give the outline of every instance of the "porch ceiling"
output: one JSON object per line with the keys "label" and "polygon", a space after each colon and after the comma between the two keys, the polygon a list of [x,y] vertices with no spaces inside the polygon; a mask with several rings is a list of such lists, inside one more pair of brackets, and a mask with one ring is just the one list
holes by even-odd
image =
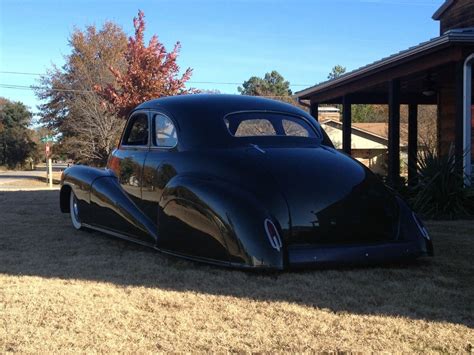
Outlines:
{"label": "porch ceiling", "polygon": [[[454,63],[425,70],[414,74],[400,78],[400,104],[406,104],[437,105],[438,99],[436,93],[450,82],[454,80]],[[388,104],[388,81],[353,92],[346,92],[345,95],[349,95],[351,103],[356,104]],[[344,95],[338,96],[322,101],[317,101],[317,95],[311,97],[311,101],[330,104],[342,104],[342,98]]]}
{"label": "porch ceiling", "polygon": [[470,53],[474,52],[474,32],[466,33],[448,33],[412,48],[344,75],[336,79],[325,82],[296,93],[296,97],[301,100],[309,100],[315,103],[341,103],[343,96],[348,95],[352,104],[388,104],[388,82],[393,79],[400,79],[400,104],[437,104],[437,95],[426,96],[422,91],[427,91],[427,86],[436,90],[442,86],[446,80],[454,80],[452,73],[455,63],[461,61]]}

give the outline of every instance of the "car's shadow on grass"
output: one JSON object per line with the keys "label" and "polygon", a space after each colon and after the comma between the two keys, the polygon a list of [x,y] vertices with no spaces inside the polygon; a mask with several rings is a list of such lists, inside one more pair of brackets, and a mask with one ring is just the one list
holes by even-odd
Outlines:
{"label": "car's shadow on grass", "polygon": [[113,284],[122,287],[137,286],[237,297],[267,301],[295,303],[325,309],[329,311],[435,320],[474,326],[473,293],[472,277],[474,270],[471,260],[474,239],[472,233],[474,222],[464,222],[434,223],[430,225],[435,244],[436,257],[428,261],[421,261],[406,265],[395,265],[378,267],[266,274],[239,271],[207,266],[174,258],[131,243],[111,238],[100,233],[75,231],[70,225],[68,216],[59,212],[57,191],[31,191],[11,192],[1,191],[0,196],[0,273],[17,276],[34,276],[50,278],[94,280]]}

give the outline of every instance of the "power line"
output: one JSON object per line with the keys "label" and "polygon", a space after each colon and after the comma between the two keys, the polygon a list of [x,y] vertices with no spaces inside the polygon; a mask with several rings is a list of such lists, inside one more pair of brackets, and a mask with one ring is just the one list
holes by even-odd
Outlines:
{"label": "power line", "polygon": [[[0,88],[10,89],[23,90],[33,90],[42,89],[50,91],[61,92],[66,92],[75,94],[88,93],[95,93],[95,92],[91,90],[87,90],[65,89],[60,89],[50,88],[35,86],[17,85],[13,84],[4,84],[0,83]],[[270,98],[288,98],[292,96],[274,95],[259,95],[259,97]]]}
{"label": "power line", "polygon": [[18,85],[14,84],[4,84],[0,83],[0,88],[16,89],[27,90],[39,90],[43,89],[52,91],[61,92],[83,93],[90,93],[95,92],[91,90],[87,90],[67,89],[62,89],[50,88],[35,86]]}
{"label": "power line", "polygon": [[22,75],[39,76],[43,75],[44,74],[30,72],[26,72],[8,71],[0,71],[0,73],[5,74],[11,74]]}
{"label": "power line", "polygon": [[[204,81],[187,81],[187,83],[194,84],[204,84],[225,85],[240,85],[243,83],[239,82],[226,82]],[[11,74],[16,75],[37,76],[41,76],[45,74],[29,72],[7,71],[0,71],[0,74]],[[290,84],[290,86],[307,87],[313,86],[315,84]]]}
{"label": "power line", "polygon": [[0,88],[17,89],[31,90],[31,88],[27,86],[14,85],[4,84],[0,84]]}

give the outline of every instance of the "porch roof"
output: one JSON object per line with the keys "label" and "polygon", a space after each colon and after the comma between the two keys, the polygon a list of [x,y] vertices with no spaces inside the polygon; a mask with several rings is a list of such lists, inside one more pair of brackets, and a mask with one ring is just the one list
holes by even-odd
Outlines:
{"label": "porch roof", "polygon": [[[377,94],[383,94],[387,92],[385,85],[389,79],[408,77],[417,73],[424,72],[451,62],[461,60],[464,54],[463,47],[474,47],[474,28],[459,30],[451,30],[442,35],[365,66],[342,75],[335,79],[329,80],[295,93],[295,97],[301,100],[308,100],[321,103],[340,103],[340,98],[344,95],[367,91],[362,97],[353,96],[351,102],[356,103],[384,103],[387,99],[385,95],[377,96]],[[420,91],[412,92],[407,84],[406,97],[403,96],[403,84],[402,87],[401,103],[410,103],[414,101],[421,104],[428,104],[433,103],[434,98],[425,97]],[[418,87],[424,78],[419,77],[415,79]],[[369,90],[371,95],[367,95]]]}

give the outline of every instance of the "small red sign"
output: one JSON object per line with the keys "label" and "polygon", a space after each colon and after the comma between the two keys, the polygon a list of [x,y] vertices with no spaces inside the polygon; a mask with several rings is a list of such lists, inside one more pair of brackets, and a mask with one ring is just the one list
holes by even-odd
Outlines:
{"label": "small red sign", "polygon": [[45,147],[45,151],[46,157],[49,157],[51,154],[51,147],[49,143],[46,143]]}

